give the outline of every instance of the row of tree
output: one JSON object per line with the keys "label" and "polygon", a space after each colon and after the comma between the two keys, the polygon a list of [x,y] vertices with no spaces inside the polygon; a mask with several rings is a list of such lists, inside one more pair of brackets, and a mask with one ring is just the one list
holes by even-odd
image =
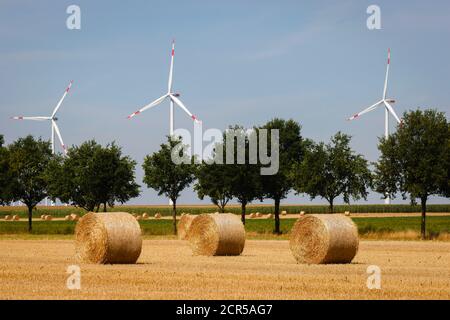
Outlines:
{"label": "row of tree", "polygon": [[[177,200],[184,189],[195,182],[194,188],[200,199],[209,197],[222,213],[233,198],[241,204],[243,224],[245,221],[246,206],[256,200],[270,199],[274,201],[275,233],[280,234],[280,203],[293,190],[299,194],[308,194],[312,199],[319,197],[327,200],[332,213],[335,198],[342,197],[347,204],[351,200],[366,199],[369,188],[393,199],[400,192],[404,198],[420,199],[422,207],[422,236],[425,237],[426,204],[430,195],[450,196],[450,127],[444,113],[431,110],[405,113],[403,123],[396,132],[387,139],[380,139],[381,158],[371,173],[367,159],[351,150],[349,136],[339,132],[327,143],[316,143],[302,137],[300,124],[292,120],[275,119],[250,131],[238,126],[231,127],[237,135],[230,136],[224,133],[223,141],[215,146],[211,158],[223,157],[221,164],[204,161],[199,164],[189,156],[186,147],[177,150],[179,156],[190,159],[178,165],[172,159],[174,149],[181,145],[179,138],[169,136],[167,144],[162,144],[160,150],[146,157],[143,164],[145,184],[173,201],[173,229],[176,234],[176,212]],[[139,186],[135,181],[135,161],[122,154],[121,148],[113,143],[103,147],[94,141],[89,141],[69,149],[67,157],[52,155],[49,142],[29,136],[18,140],[6,147],[0,135],[0,204],[4,205],[14,201],[21,201],[28,207],[30,232],[32,227],[32,209],[46,197],[92,211],[105,211],[116,203],[124,203],[140,194]],[[258,162],[250,161],[251,135],[260,133],[261,129],[269,130],[277,129],[279,134],[279,149],[271,150],[271,135],[267,135],[267,144],[258,143]],[[278,171],[271,175],[262,175],[260,169],[264,167],[259,148],[267,148],[267,156],[276,151],[279,160]],[[235,160],[226,165],[226,154],[217,152],[225,147],[228,142],[233,142]],[[245,151],[245,162],[238,161],[237,156],[243,147]]]}

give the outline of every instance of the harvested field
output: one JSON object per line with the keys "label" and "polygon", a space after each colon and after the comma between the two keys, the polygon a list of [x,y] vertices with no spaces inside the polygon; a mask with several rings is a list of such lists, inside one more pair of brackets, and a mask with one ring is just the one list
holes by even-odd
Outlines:
{"label": "harvested field", "polygon": [[[364,241],[360,242],[360,250],[351,265],[297,265],[289,250],[288,241],[247,241],[243,255],[234,257],[213,257],[193,256],[187,242],[175,240],[144,240],[142,253],[136,265],[81,265],[81,290],[70,290],[66,288],[66,267],[77,263],[74,254],[74,242],[70,240],[3,240],[0,252],[0,299],[220,299],[433,299],[450,299],[450,243],[432,242],[408,242]],[[367,277],[366,270],[369,265],[378,265],[382,272],[382,290],[368,290],[366,286]]]}

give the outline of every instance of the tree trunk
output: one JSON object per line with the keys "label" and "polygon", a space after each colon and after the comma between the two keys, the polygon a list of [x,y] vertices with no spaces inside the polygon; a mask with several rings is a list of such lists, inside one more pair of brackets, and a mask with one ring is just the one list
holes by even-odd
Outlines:
{"label": "tree trunk", "polygon": [[177,235],[177,227],[176,214],[177,216],[176,211],[176,200],[172,199],[173,206],[172,210],[173,224],[173,234],[176,235]]}
{"label": "tree trunk", "polygon": [[245,225],[246,217],[246,202],[242,202],[241,205],[241,220],[244,225]]}
{"label": "tree trunk", "polygon": [[31,233],[32,231],[32,214],[33,208],[34,207],[28,206],[28,232]]}
{"label": "tree trunk", "polygon": [[107,206],[106,201],[103,205],[103,212],[107,212]]}
{"label": "tree trunk", "polygon": [[334,213],[334,199],[330,199],[329,202],[329,212],[330,214]]}
{"label": "tree trunk", "polygon": [[280,200],[279,198],[275,198],[275,213],[274,211],[275,219],[275,226],[274,233],[278,235],[282,234],[281,233],[280,228],[280,220],[279,216],[280,206]]}
{"label": "tree trunk", "polygon": [[426,207],[427,197],[422,197],[421,200],[422,215],[421,220],[421,236],[422,240],[425,240],[426,238]]}

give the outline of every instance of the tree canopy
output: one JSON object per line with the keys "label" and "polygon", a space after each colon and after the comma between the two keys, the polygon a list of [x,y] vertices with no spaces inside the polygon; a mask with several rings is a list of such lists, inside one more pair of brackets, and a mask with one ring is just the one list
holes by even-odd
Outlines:
{"label": "tree canopy", "polygon": [[[157,191],[159,196],[164,195],[172,201],[173,207],[173,228],[174,234],[177,234],[176,215],[176,202],[182,191],[192,183],[195,179],[195,166],[192,157],[188,156],[187,151],[187,146],[183,145],[180,137],[168,137],[168,143],[162,144],[159,151],[145,157],[143,167],[145,174],[143,181],[148,187]],[[172,158],[172,152],[180,158],[184,160],[180,163],[176,163]]]}
{"label": "tree canopy", "polygon": [[250,140],[255,138],[256,131],[247,131],[240,125],[229,126],[229,129],[223,135],[223,143],[217,144],[217,148],[223,149],[223,164],[220,165],[224,174],[228,190],[231,192],[231,196],[236,199],[241,205],[241,220],[245,225],[246,208],[248,204],[257,199],[261,199],[262,195],[260,176],[260,167],[257,162],[253,163],[250,160]]}
{"label": "tree canopy", "polygon": [[10,192],[14,202],[19,200],[27,206],[29,215],[28,214],[29,221],[28,228],[31,233],[32,229],[32,210],[37,204],[47,197],[47,181],[46,174],[49,164],[52,159],[52,153],[50,143],[41,139],[35,139],[30,135],[24,138],[20,138],[12,144],[8,146],[9,158],[9,170],[12,179]]}
{"label": "tree canopy", "polygon": [[[293,120],[276,119],[270,121],[258,129],[259,132],[261,129],[272,130],[278,130],[279,134],[279,149],[273,152],[278,152],[279,162],[279,168],[277,173],[270,175],[261,175],[262,187],[263,194],[265,198],[274,200],[275,204],[274,212],[275,218],[275,224],[274,233],[280,234],[280,221],[279,217],[280,211],[280,201],[287,197],[288,193],[293,189],[294,181],[291,172],[296,164],[302,161],[304,150],[304,141],[301,135],[301,126]],[[268,141],[267,146],[269,155],[270,153],[272,135],[268,131]],[[259,145],[261,149],[261,135],[259,135]]]}
{"label": "tree canopy", "polygon": [[196,173],[197,182],[194,187],[198,196],[202,200],[206,197],[210,198],[213,204],[217,206],[220,212],[225,212],[225,208],[228,203],[233,197],[232,186],[230,173],[227,167],[227,165],[214,163],[210,164],[204,162],[197,168]]}
{"label": "tree canopy", "polygon": [[13,197],[11,187],[12,182],[12,178],[11,173],[9,167],[9,154],[8,150],[4,145],[4,140],[3,135],[0,135],[0,205],[5,205],[9,204]]}
{"label": "tree canopy", "polygon": [[294,189],[299,193],[306,193],[313,199],[319,196],[327,200],[329,204],[329,211],[333,212],[334,199],[342,195],[345,203],[349,203],[351,198],[357,200],[362,198],[366,199],[368,194],[368,189],[371,185],[372,179],[367,160],[361,155],[356,154],[350,147],[350,136],[338,132],[331,140],[330,144],[318,143],[319,144],[311,143],[305,153],[304,159],[301,163],[296,165],[293,173],[295,181],[295,185]]}
{"label": "tree canopy", "polygon": [[399,191],[405,200],[408,195],[413,199],[420,199],[422,208],[422,215],[421,232],[422,238],[426,238],[426,204],[429,196],[433,195],[450,196],[450,127],[444,113],[433,110],[417,110],[404,114],[403,123],[398,128],[397,132],[391,135],[388,139],[382,138],[379,145],[381,156],[376,166],[375,172],[376,176],[375,182],[376,190],[385,195],[394,198]]}
{"label": "tree canopy", "polygon": [[98,211],[103,204],[103,211],[107,211],[107,206],[113,207],[116,202],[123,203],[139,195],[139,186],[135,181],[135,170],[136,162],[127,156],[123,156],[121,149],[114,143],[109,144],[104,148],[93,140],[81,144],[83,145],[70,148],[66,158],[56,157],[50,164],[48,172],[49,180],[49,193],[53,199],[59,198],[62,202],[71,204],[89,211]]}

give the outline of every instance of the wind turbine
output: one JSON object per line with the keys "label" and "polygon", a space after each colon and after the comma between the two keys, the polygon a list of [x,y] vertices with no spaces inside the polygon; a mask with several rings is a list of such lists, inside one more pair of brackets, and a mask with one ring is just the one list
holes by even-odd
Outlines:
{"label": "wind turbine", "polygon": [[20,120],[43,121],[51,121],[51,145],[52,153],[55,154],[55,133],[57,135],[65,154],[67,154],[67,149],[64,143],[58,126],[57,125],[58,117],[57,119],[56,115],[59,109],[67,95],[74,81],[71,81],[65,91],[63,95],[52,112],[51,116],[37,116],[31,117],[19,116],[11,117],[11,119],[16,120]]}
{"label": "wind turbine", "polygon": [[19,116],[11,117],[11,119],[16,120],[20,120],[43,121],[51,121],[51,128],[52,132],[51,137],[51,143],[52,153],[55,154],[55,133],[57,135],[65,154],[67,154],[67,149],[64,143],[58,126],[57,125],[58,117],[57,119],[56,115],[59,109],[67,95],[74,81],[71,81],[65,91],[63,95],[57,104],[52,113],[50,117],[41,116],[29,117]]}
{"label": "wind turbine", "polygon": [[[400,125],[402,122],[396,113],[391,105],[395,103],[394,99],[387,98],[387,91],[389,74],[391,55],[391,51],[392,50],[388,49],[388,55],[387,68],[384,86],[383,94],[382,99],[373,105],[366,109],[356,114],[348,119],[349,121],[354,120],[358,118],[362,115],[370,112],[376,109],[381,106],[385,106],[385,138],[387,139],[389,136],[389,114],[391,114]],[[385,204],[390,204],[390,199],[388,196],[385,200]]]}
{"label": "wind turbine", "polygon": [[147,110],[160,104],[167,99],[171,100],[170,101],[169,126],[169,133],[171,137],[174,132],[174,103],[178,106],[189,116],[197,123],[201,123],[201,121],[187,109],[187,107],[183,104],[179,98],[180,94],[172,92],[173,74],[174,59],[175,47],[175,41],[172,42],[171,60],[169,74],[168,85],[168,89],[167,93],[152,102],[144,107],[128,116],[128,120],[139,114]]}

